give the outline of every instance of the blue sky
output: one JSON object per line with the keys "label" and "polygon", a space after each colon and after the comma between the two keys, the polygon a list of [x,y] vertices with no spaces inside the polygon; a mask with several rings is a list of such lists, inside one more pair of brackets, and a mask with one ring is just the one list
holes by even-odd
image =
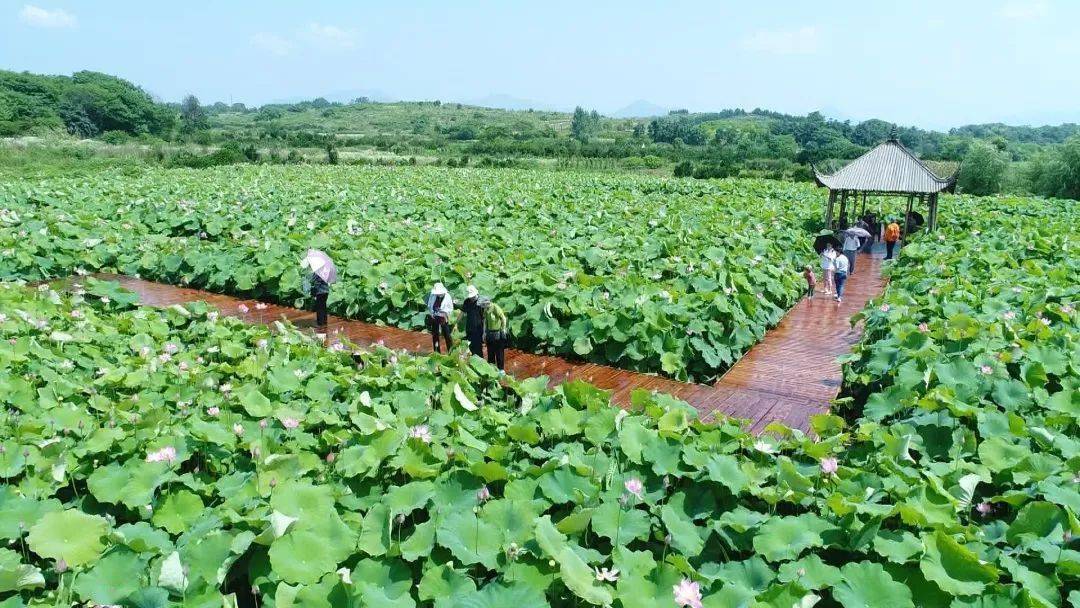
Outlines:
{"label": "blue sky", "polygon": [[798,1],[714,2],[469,1],[331,2],[327,1],[181,2],[81,0],[0,0],[0,68],[65,74],[86,68],[124,76],[165,100],[176,100],[189,91],[204,99],[253,103],[326,95],[341,91],[376,90],[401,99],[475,100],[497,93],[560,107],[584,106],[610,112],[638,99],[691,110],[761,107],[800,114],[820,108],[830,115],[856,120],[873,117],[933,128],[988,121],[1038,124],[1080,120],[1080,34],[1080,0]]}

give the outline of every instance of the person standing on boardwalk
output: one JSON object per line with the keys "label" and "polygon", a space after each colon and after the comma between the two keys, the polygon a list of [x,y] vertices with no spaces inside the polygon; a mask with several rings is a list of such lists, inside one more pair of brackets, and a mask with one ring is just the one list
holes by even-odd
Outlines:
{"label": "person standing on boardwalk", "polygon": [[890,221],[885,230],[884,239],[886,246],[886,260],[891,260],[894,256],[894,249],[900,237],[900,227],[895,218]]}
{"label": "person standing on boardwalk", "polygon": [[860,238],[856,229],[849,229],[843,233],[844,238],[842,247],[844,255],[847,259],[849,269],[847,272],[852,274],[855,270],[855,262],[857,253],[861,245]]}
{"label": "person standing on boardwalk", "polygon": [[849,275],[849,259],[846,255],[836,256],[834,263],[834,279],[836,287],[836,294],[835,298],[837,303],[841,304],[845,285]]}
{"label": "person standing on boardwalk", "polygon": [[507,324],[507,318],[503,310],[489,298],[484,297],[479,299],[479,306],[484,312],[484,319],[486,327],[485,337],[488,351],[488,362],[497,366],[500,371],[505,370],[505,350],[508,341]]}
{"label": "person standing on boardwalk", "polygon": [[447,354],[452,350],[452,341],[450,323],[450,317],[453,312],[453,304],[452,297],[441,282],[436,282],[427,298],[427,323],[432,336],[434,353],[440,352],[440,333],[445,343]]}
{"label": "person standing on boardwalk", "polygon": [[314,297],[314,311],[316,315],[316,326],[321,328],[326,326],[328,321],[327,308],[327,302],[330,291],[330,287],[337,279],[337,272],[335,266],[327,254],[319,250],[309,249],[300,263],[301,267],[310,271],[305,280],[305,290]]}
{"label": "person standing on boardwalk", "polygon": [[807,283],[807,298],[813,299],[816,285],[816,276],[811,265],[807,265],[804,267],[803,276]]}
{"label": "person standing on boardwalk", "polygon": [[821,255],[821,266],[823,271],[824,287],[824,294],[832,294],[834,290],[834,262],[838,254],[831,244],[827,244]]}
{"label": "person standing on boardwalk", "polygon": [[464,314],[465,333],[471,353],[479,357],[483,357],[484,327],[485,314],[479,304],[479,294],[477,288],[469,284],[466,288],[466,298],[462,301],[461,309]]}

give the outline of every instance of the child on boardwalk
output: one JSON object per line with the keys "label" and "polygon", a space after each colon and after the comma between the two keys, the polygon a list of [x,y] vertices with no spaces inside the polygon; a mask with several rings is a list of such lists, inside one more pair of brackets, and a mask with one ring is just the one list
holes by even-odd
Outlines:
{"label": "child on boardwalk", "polygon": [[807,264],[804,268],[803,275],[807,283],[807,297],[813,299],[816,285],[816,276],[811,266]]}

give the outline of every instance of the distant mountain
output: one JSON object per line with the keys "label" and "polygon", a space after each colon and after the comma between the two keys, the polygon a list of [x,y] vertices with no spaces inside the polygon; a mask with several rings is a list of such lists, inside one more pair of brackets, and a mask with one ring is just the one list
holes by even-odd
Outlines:
{"label": "distant mountain", "polygon": [[509,110],[531,110],[552,111],[567,111],[567,109],[529,99],[521,98],[505,94],[490,94],[481,98],[468,100],[462,100],[461,103],[468,105]]}
{"label": "distant mountain", "polygon": [[660,116],[664,116],[668,114],[671,109],[643,100],[637,100],[609,115],[611,118],[643,118]]}

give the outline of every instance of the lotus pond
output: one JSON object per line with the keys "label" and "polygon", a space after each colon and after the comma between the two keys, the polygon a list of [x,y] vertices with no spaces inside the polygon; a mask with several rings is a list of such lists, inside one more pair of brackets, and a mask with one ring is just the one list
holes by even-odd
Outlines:
{"label": "lotus pond", "polygon": [[412,329],[423,329],[423,300],[434,281],[444,282],[459,297],[470,282],[497,299],[508,313],[515,345],[529,351],[568,355],[620,367],[706,381],[728,368],[794,303],[803,289],[798,269],[814,257],[808,236],[821,207],[821,194],[808,186],[749,180],[710,183],[637,177],[518,171],[305,167],[230,167],[206,171],[149,170],[132,177],[117,171],[86,177],[0,183],[2,221],[0,278],[53,278],[79,271],[109,270],[246,297],[304,305],[297,260],[309,245],[324,249],[337,261],[343,279],[328,301],[332,313]]}
{"label": "lotus pond", "polygon": [[[547,390],[545,380],[503,380],[484,362],[445,356],[415,357],[380,349],[357,354],[345,346],[329,349],[284,325],[272,330],[218,317],[202,305],[143,310],[114,285],[88,280],[72,293],[0,284],[0,540],[0,606],[93,604],[139,607],[182,605],[473,607],[654,606],[1048,608],[1080,605],[1080,428],[1080,354],[1077,337],[1080,272],[1075,249],[1077,212],[1070,203],[1029,199],[950,199],[943,208],[944,230],[908,246],[894,267],[888,293],[865,310],[867,332],[846,363],[844,397],[834,414],[814,417],[814,437],[780,428],[756,438],[729,421],[706,425],[695,420],[693,410],[667,396],[639,393],[626,413],[608,406],[606,393],[579,382]],[[79,266],[74,244],[50,259],[29,237],[10,245],[41,258],[21,265],[32,278],[43,269]]]}

